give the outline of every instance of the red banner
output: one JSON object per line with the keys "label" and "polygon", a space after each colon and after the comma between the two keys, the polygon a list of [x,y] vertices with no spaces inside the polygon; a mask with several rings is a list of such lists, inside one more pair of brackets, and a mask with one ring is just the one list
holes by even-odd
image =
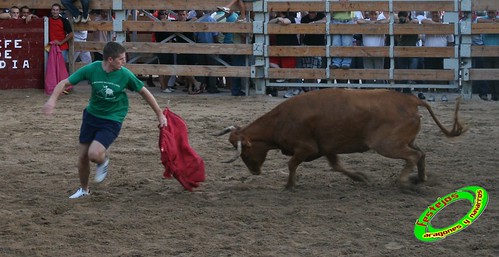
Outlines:
{"label": "red banner", "polygon": [[40,18],[31,20],[27,25],[24,19],[14,20],[0,20],[0,89],[40,88],[44,89],[44,19]]}

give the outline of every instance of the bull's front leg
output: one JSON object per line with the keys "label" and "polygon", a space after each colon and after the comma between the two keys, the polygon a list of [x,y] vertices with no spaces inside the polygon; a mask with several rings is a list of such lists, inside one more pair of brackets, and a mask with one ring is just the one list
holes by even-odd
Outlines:
{"label": "bull's front leg", "polygon": [[293,189],[296,184],[296,170],[299,164],[303,161],[299,160],[298,160],[294,157],[292,157],[288,163],[288,167],[289,171],[288,181],[286,185],[286,189],[291,190],[289,189]]}

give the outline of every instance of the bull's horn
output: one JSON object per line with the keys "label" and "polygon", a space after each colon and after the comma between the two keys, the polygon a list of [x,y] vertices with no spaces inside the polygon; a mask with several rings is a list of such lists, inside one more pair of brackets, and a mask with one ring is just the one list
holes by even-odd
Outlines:
{"label": "bull's horn", "polygon": [[215,136],[220,136],[226,134],[231,131],[235,130],[237,128],[234,126],[230,126],[221,131],[213,134],[211,135]]}
{"label": "bull's horn", "polygon": [[240,139],[237,143],[237,151],[235,155],[230,159],[228,160],[222,161],[222,163],[229,163],[233,162],[237,159],[238,159],[242,152],[242,143]]}

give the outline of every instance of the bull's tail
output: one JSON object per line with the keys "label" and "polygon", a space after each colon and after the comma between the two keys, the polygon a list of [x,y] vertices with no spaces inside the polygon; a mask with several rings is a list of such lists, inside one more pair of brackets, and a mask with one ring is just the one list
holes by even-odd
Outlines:
{"label": "bull's tail", "polygon": [[435,122],[436,124],[447,137],[456,137],[464,133],[467,129],[467,128],[462,125],[459,121],[458,117],[458,113],[460,105],[461,97],[459,97],[456,102],[456,105],[454,115],[454,123],[451,131],[450,131],[442,125],[435,115],[431,107],[428,103],[424,101],[420,101],[420,106],[424,106],[428,111]]}

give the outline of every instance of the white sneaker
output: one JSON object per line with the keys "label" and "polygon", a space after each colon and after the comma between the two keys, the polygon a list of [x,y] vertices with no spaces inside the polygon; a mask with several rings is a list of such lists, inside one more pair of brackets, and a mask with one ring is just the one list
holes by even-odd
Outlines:
{"label": "white sneaker", "polygon": [[85,24],[89,22],[87,21],[90,21],[91,20],[89,15],[86,16],[88,17],[83,17],[81,18],[81,22]]}
{"label": "white sneaker", "polygon": [[94,179],[95,182],[99,183],[103,181],[106,177],[108,172],[109,159],[110,158],[106,157],[104,163],[100,164],[102,165],[97,165],[96,172]]}
{"label": "white sneaker", "polygon": [[80,15],[76,16],[78,17],[73,17],[73,22],[76,23],[80,23],[82,19],[82,16]]}
{"label": "white sneaker", "polygon": [[294,89],[289,91],[282,96],[285,98],[290,98],[295,96],[301,93],[301,89]]}
{"label": "white sneaker", "polygon": [[90,194],[89,190],[88,192],[82,188],[79,188],[74,194],[69,197],[71,199],[75,199],[87,196],[91,195]]}
{"label": "white sneaker", "polygon": [[167,88],[163,90],[161,90],[161,92],[166,93],[171,93],[175,92],[175,90],[171,88]]}
{"label": "white sneaker", "polygon": [[218,6],[217,9],[219,11],[221,11],[228,14],[230,13],[230,8]]}

